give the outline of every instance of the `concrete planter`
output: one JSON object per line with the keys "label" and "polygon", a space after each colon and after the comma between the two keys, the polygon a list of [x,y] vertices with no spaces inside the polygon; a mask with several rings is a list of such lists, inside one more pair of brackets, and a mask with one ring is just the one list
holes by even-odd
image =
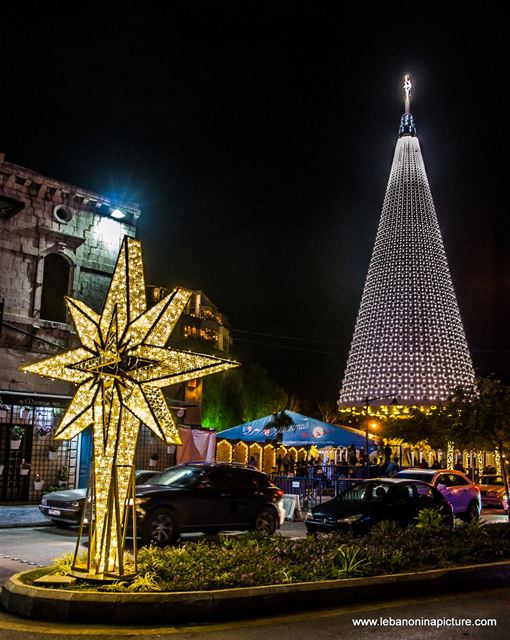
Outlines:
{"label": "concrete planter", "polygon": [[26,469],[22,468],[20,470],[20,475],[23,476],[28,476],[30,472],[30,469]]}
{"label": "concrete planter", "polygon": [[19,440],[12,440],[11,438],[10,443],[10,449],[13,450],[19,450],[21,443],[21,439]]}
{"label": "concrete planter", "polygon": [[193,592],[145,593],[117,593],[74,591],[23,585],[20,578],[23,574],[14,575],[4,584],[0,597],[1,603],[8,612],[35,619],[47,619],[60,622],[112,624],[162,624],[191,623],[259,617],[289,612],[332,607],[349,604],[423,594],[436,594],[449,591],[470,590],[507,586],[510,578],[510,561],[384,576],[292,584]]}
{"label": "concrete planter", "polygon": [[43,489],[44,485],[44,481],[34,481],[34,490],[36,491],[40,491]]}

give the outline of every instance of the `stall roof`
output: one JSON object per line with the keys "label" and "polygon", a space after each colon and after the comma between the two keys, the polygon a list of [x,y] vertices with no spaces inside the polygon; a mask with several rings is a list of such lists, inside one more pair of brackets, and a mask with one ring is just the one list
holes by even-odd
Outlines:
{"label": "stall roof", "polygon": [[[339,446],[345,447],[354,444],[357,449],[365,447],[365,432],[350,427],[333,425],[290,411],[285,411],[293,420],[294,424],[284,431],[282,445],[287,446],[299,446],[314,445],[318,447]],[[269,415],[231,428],[218,433],[218,439],[239,440],[246,442],[264,442],[276,439],[276,430],[267,426],[273,416]],[[371,445],[375,446],[375,437],[370,433]]]}

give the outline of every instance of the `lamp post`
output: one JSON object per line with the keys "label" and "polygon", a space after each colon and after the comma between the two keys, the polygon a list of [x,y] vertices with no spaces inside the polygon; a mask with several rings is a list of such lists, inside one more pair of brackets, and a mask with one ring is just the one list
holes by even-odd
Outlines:
{"label": "lamp post", "polygon": [[365,476],[368,480],[369,476],[369,466],[370,468],[368,451],[369,443],[369,418],[368,411],[370,403],[374,401],[383,399],[392,398],[392,400],[390,404],[394,406],[398,404],[397,398],[392,394],[391,395],[387,395],[369,398],[371,397],[365,396]]}

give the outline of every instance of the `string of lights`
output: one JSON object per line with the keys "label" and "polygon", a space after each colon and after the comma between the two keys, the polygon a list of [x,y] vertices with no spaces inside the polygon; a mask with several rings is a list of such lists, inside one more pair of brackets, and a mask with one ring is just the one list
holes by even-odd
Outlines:
{"label": "string of lights", "polygon": [[402,118],[378,230],[364,289],[339,400],[339,407],[362,404],[364,398],[393,393],[401,405],[432,404],[446,400],[455,387],[474,385],[474,372],[448,265],[413,117],[409,112],[410,80],[406,77],[406,111]]}

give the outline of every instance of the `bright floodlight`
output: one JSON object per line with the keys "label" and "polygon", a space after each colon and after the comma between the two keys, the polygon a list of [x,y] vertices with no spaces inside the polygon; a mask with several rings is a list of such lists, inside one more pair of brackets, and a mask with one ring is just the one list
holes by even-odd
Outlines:
{"label": "bright floodlight", "polygon": [[125,213],[119,209],[117,208],[116,208],[111,211],[111,217],[115,218],[116,219],[121,219],[125,218]]}

